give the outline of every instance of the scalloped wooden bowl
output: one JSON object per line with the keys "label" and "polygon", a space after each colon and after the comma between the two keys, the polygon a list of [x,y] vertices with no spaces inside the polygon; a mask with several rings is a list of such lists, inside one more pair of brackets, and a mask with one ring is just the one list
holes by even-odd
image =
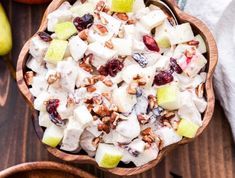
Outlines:
{"label": "scalloped wooden bowl", "polygon": [[[207,126],[212,118],[212,116],[214,109],[214,103],[215,101],[213,89],[212,80],[213,73],[217,63],[218,57],[216,44],[214,39],[211,33],[204,23],[196,18],[189,15],[180,10],[176,5],[174,0],[164,0],[169,6],[175,14],[177,18],[179,23],[189,22],[192,26],[193,30],[196,34],[201,34],[205,41],[207,46],[208,52],[206,56],[208,60],[207,69],[208,77],[207,75],[205,94],[208,102],[208,106],[204,114],[203,119],[203,124],[198,131],[196,136],[199,136]],[[38,125],[37,112],[33,108],[33,102],[34,98],[31,94],[24,80],[24,73],[26,69],[25,64],[28,58],[29,45],[29,41],[27,41],[22,50],[19,56],[17,67],[17,80],[18,86],[23,95],[33,111],[34,117],[33,119],[35,128],[37,134],[40,139],[42,138],[43,132],[42,128]],[[183,140],[175,144],[169,146],[160,151],[158,157],[154,160],[142,166],[138,167],[119,167],[112,169],[107,169],[99,168],[101,169],[117,175],[133,175],[141,173],[152,168],[158,164],[168,152],[172,150],[178,146],[184,144],[191,142],[194,139],[188,139],[184,138]],[[92,164],[98,167],[94,159],[86,155],[77,155],[64,152],[56,148],[46,147],[51,154],[63,160],[76,163],[87,163]],[[59,7],[61,3],[66,0],[54,0],[49,6],[46,11],[43,17],[40,27],[38,31],[45,31],[47,24],[47,15]]]}
{"label": "scalloped wooden bowl", "polygon": [[9,168],[4,170],[0,172],[0,177],[3,178],[20,178],[18,177],[25,178],[66,178],[96,178],[96,177],[82,170],[75,167],[69,166],[64,164],[46,161],[41,161],[43,162],[33,162],[20,164]]}

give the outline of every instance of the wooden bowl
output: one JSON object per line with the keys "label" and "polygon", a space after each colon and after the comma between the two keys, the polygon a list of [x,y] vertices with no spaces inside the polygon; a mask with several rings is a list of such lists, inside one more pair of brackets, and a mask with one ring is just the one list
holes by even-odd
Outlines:
{"label": "wooden bowl", "polygon": [[31,163],[25,163],[11,167],[7,169],[0,172],[0,177],[3,178],[20,178],[18,177],[27,178],[76,178],[96,178],[96,177],[80,169],[70,166],[63,164],[52,162],[33,162]]}
{"label": "wooden bowl", "polygon": [[[188,22],[192,25],[193,31],[197,34],[201,34],[205,41],[207,46],[208,52],[206,56],[208,60],[207,69],[208,77],[207,75],[205,94],[208,102],[208,106],[204,114],[203,119],[203,124],[198,131],[196,136],[199,136],[207,126],[211,119],[213,113],[215,100],[214,95],[212,83],[212,76],[218,60],[217,49],[215,41],[211,33],[206,26],[206,25],[196,18],[189,15],[180,10],[176,5],[174,0],[164,0],[169,6],[175,14],[180,24],[181,23]],[[24,73],[26,69],[25,64],[28,59],[29,53],[28,55],[29,47],[29,40],[24,46],[19,56],[17,67],[17,80],[18,86],[23,95],[33,111],[34,117],[33,119],[35,128],[37,134],[40,139],[42,138],[43,132],[42,128],[38,124],[37,112],[33,108],[33,102],[34,98],[31,94],[24,80]],[[142,166],[138,167],[119,167],[112,169],[107,169],[99,168],[101,169],[117,175],[133,175],[141,173],[152,168],[158,164],[168,152],[172,150],[181,144],[185,144],[190,142],[194,139],[188,139],[184,138],[183,140],[175,144],[169,146],[160,151],[158,157],[154,160]],[[94,159],[86,155],[77,155],[69,153],[64,152],[56,148],[53,148],[46,146],[47,150],[52,154],[57,157],[63,160],[72,162],[77,163],[87,163],[95,165],[98,167]],[[46,29],[47,19],[47,15],[51,12],[55,10],[65,0],[54,0],[49,6],[46,11],[43,17],[42,22],[38,31],[43,31]]]}

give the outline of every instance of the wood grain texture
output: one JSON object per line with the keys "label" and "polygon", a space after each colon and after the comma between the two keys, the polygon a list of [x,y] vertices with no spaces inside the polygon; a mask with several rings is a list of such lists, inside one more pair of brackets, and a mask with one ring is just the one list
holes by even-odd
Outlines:
{"label": "wood grain texture", "polygon": [[[206,83],[206,94],[208,105],[206,110],[204,114],[202,127],[198,131],[196,136],[199,136],[206,127],[211,120],[214,108],[214,103],[215,99],[212,84],[212,78],[215,67],[217,63],[218,58],[217,49],[214,38],[211,33],[208,29],[202,22],[197,19],[186,14],[176,7],[174,1],[164,1],[169,5],[174,12],[179,22],[180,23],[187,22],[191,23],[193,29],[196,34],[200,33],[203,37],[205,39],[208,51],[207,58],[208,59],[207,72],[208,73]],[[133,175],[138,174],[150,169],[158,164],[162,160],[164,156],[179,145],[188,143],[195,139],[188,139],[184,138],[183,140],[173,145],[168,146],[159,152],[157,159],[154,160],[142,166],[129,168],[127,167],[119,167],[112,169],[102,169],[112,173],[118,175]],[[34,117],[37,118],[37,113],[33,108],[33,101],[34,99],[27,86],[23,76],[26,70],[25,64],[28,59],[29,53],[28,55],[29,47],[29,40],[23,47],[21,51],[18,59],[16,76],[18,85],[20,90],[24,96],[30,107],[34,113]],[[46,146],[48,151],[55,156],[61,159],[69,162],[78,163],[88,163],[98,166],[94,159],[86,155],[77,155],[66,153],[56,148],[53,148]],[[65,0],[54,0],[50,4],[45,12],[38,31],[44,31],[47,26],[47,18],[48,14],[52,12],[58,8]],[[34,119],[34,123],[35,129],[40,139],[42,139],[43,130],[39,127],[37,119]],[[154,5],[156,1],[145,1],[148,5],[152,4]]]}
{"label": "wood grain texture", "polygon": [[66,165],[59,163],[44,161],[43,162],[39,162],[25,163],[14,166],[0,172],[0,177],[3,178],[17,178],[21,177],[34,178],[96,178],[96,177],[82,170],[72,166]]}
{"label": "wood grain texture", "polygon": [[[148,171],[137,176],[132,176],[129,178],[172,178],[170,171],[184,177],[182,178],[231,178],[235,177],[235,147],[232,140],[229,126],[221,108],[217,102],[213,118],[208,128],[193,142],[187,145],[181,146],[172,152],[162,161],[155,167]],[[31,161],[50,160],[59,162],[63,162],[48,153],[35,134],[31,118],[31,113],[29,108],[26,104],[18,90],[16,84],[13,79],[10,79],[9,90],[4,106],[0,106],[0,144],[2,149],[0,149],[0,170],[21,163]],[[15,3],[10,0],[2,0],[3,4],[9,15],[13,28],[14,44],[13,51],[10,55],[15,65],[19,53],[23,45],[37,30],[44,11],[45,11],[46,5],[38,6],[31,6]],[[117,178],[120,176],[114,176],[99,170],[93,166],[84,164],[71,164],[92,173],[98,177],[103,178]],[[0,61],[1,70],[0,74],[1,81],[6,80],[6,75],[2,75],[8,72],[7,68],[4,68],[4,61]]]}

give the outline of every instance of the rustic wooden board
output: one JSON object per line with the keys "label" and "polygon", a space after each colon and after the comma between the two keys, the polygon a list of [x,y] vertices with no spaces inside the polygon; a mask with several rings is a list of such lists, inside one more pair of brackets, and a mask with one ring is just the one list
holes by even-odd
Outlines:
{"label": "rustic wooden board", "polygon": [[[215,178],[219,177],[226,178],[230,178],[235,177],[235,147],[232,141],[231,135],[228,124],[221,109],[217,103],[213,120],[203,135],[196,139],[196,141],[186,146],[182,146],[173,152],[155,168],[136,177],[151,177],[168,178],[172,177],[169,172],[173,172],[186,178],[202,177],[203,178],[208,177]],[[1,59],[0,64],[0,143],[1,147],[0,154],[0,170],[22,162],[45,160],[50,160],[59,161],[59,160],[48,154],[46,150],[41,144],[34,132],[33,126],[31,120],[31,114],[27,105],[18,90],[15,81],[10,77],[10,73],[5,64]],[[37,6],[29,6],[15,3],[10,0],[3,0],[4,7],[8,11],[9,17],[13,27],[14,46],[13,51],[10,56],[15,64],[20,50],[25,42],[31,35],[35,33],[38,28],[43,13],[47,5]],[[92,166],[86,165],[77,165],[99,177],[111,178],[111,175],[98,170]]]}

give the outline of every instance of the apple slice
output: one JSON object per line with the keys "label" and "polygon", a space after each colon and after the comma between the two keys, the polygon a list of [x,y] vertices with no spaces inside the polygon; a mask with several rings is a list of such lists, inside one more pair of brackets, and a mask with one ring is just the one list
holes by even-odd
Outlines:
{"label": "apple slice", "polygon": [[116,147],[112,145],[100,143],[98,146],[98,148],[96,154],[95,159],[99,166],[105,168],[115,168],[117,166],[121,159],[123,155],[121,151]]}
{"label": "apple slice", "polygon": [[55,29],[55,33],[58,39],[65,40],[66,40],[72,36],[73,35],[77,33],[77,29],[76,28],[72,22],[62,22],[64,23],[60,23],[56,24]]}
{"label": "apple slice", "polygon": [[200,126],[197,125],[191,121],[186,119],[181,119],[181,120],[178,126],[177,133],[178,134],[185,137],[190,138],[196,137],[195,136],[196,134],[198,129],[199,129]]}
{"label": "apple slice", "polygon": [[159,106],[163,107],[164,109],[173,110],[179,109],[180,105],[180,93],[179,88],[177,84],[170,84],[172,85],[168,85],[158,88],[157,91],[157,97]]}
{"label": "apple slice", "polygon": [[52,125],[45,130],[43,137],[42,142],[47,145],[52,147],[56,147],[61,141],[63,137],[63,129],[53,124],[54,125]]}
{"label": "apple slice", "polygon": [[133,8],[133,6],[134,0],[112,0],[112,2],[111,11],[116,12],[131,12]]}
{"label": "apple slice", "polygon": [[51,43],[48,49],[44,60],[46,60],[48,62],[55,64],[60,61],[63,60],[64,55],[68,45],[68,42],[63,40],[54,39]]}

